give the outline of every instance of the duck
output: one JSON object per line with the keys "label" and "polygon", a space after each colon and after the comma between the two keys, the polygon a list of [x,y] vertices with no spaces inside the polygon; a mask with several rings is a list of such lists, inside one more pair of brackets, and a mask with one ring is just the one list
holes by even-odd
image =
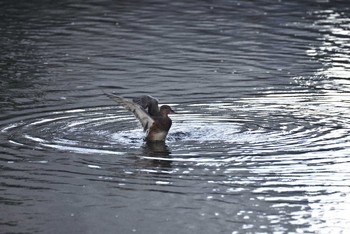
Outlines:
{"label": "duck", "polygon": [[135,117],[139,120],[142,126],[145,133],[145,141],[150,142],[165,142],[167,136],[170,129],[172,125],[172,121],[169,116],[169,114],[176,114],[174,110],[168,105],[163,105],[159,107],[159,100],[149,95],[144,95],[136,97],[131,100],[111,93],[106,93],[104,94],[114,101],[127,110],[133,113]]}

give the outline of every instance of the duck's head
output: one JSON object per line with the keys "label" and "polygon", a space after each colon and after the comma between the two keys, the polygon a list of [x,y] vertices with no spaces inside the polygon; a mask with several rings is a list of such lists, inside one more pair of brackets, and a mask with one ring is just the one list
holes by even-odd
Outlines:
{"label": "duck's head", "polygon": [[173,108],[169,107],[171,106],[166,105],[162,105],[160,108],[160,112],[162,115],[175,114],[177,113],[171,109]]}

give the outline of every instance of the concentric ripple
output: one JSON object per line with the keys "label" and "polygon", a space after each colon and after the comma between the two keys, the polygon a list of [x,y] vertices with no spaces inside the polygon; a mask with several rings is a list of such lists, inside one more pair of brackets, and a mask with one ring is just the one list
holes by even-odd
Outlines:
{"label": "concentric ripple", "polygon": [[[168,136],[166,144],[172,148],[173,160],[211,161],[216,163],[234,161],[236,156],[303,154],[304,153],[318,155],[323,152],[332,152],[337,151],[339,156],[343,156],[349,144],[349,124],[341,118],[334,118],[332,110],[327,105],[313,104],[306,104],[298,98],[290,99],[283,101],[283,96],[268,95],[264,98],[240,100],[178,107],[180,114],[172,116],[174,124]],[[43,112],[39,114],[24,116],[20,119],[3,125],[0,130],[6,137],[9,143],[29,148],[46,150],[53,149],[91,154],[124,154],[143,145],[143,139],[144,135],[139,125],[133,116],[120,108],[114,107],[99,107],[83,109],[72,109],[60,111]],[[214,152],[221,152],[219,159]]]}
{"label": "concentric ripple", "polygon": [[[305,214],[311,217],[300,224],[308,230],[338,227],[345,228],[347,224],[346,216],[333,212],[334,207],[340,208],[334,201],[341,202],[341,207],[350,206],[346,199],[350,190],[349,157],[350,137],[349,114],[346,110],[346,106],[338,106],[341,111],[336,113],[327,97],[317,94],[312,97],[299,96],[295,94],[290,98],[287,93],[273,94],[266,92],[259,97],[235,99],[226,99],[210,103],[179,105],[175,107],[179,115],[172,115],[173,125],[165,144],[146,144],[143,140],[144,135],[138,123],[132,114],[119,107],[109,106],[29,113],[4,121],[0,128],[0,134],[6,141],[6,148],[25,148],[27,153],[33,150],[57,157],[57,152],[62,152],[66,155],[79,158],[79,163],[69,163],[69,168],[61,172],[56,169],[44,171],[55,179],[58,172],[71,179],[83,172],[85,180],[107,185],[118,191],[142,191],[142,197],[144,192],[160,191],[167,194],[187,194],[196,197],[196,203],[209,202],[220,208],[219,212],[203,209],[199,216],[220,216],[231,217],[231,211],[225,211],[227,204],[236,204],[238,199],[249,199],[250,205],[243,211],[236,211],[235,219],[240,220],[250,215],[253,219],[264,220],[278,229],[285,226],[279,216],[274,215],[274,212],[286,212],[296,223],[304,219]],[[273,204],[263,219],[254,209],[271,203]],[[54,163],[42,156],[34,162],[50,166]],[[327,217],[330,212],[334,217],[327,222],[317,221]],[[20,165],[12,159],[8,159],[7,165]],[[262,231],[267,230],[263,226],[251,226]],[[349,208],[341,208],[346,212]]]}
{"label": "concentric ripple", "polygon": [[116,118],[116,116],[108,113],[109,108],[92,108],[88,109],[76,109],[43,113],[39,116],[32,118],[30,116],[19,122],[9,124],[2,128],[1,132],[8,135],[8,140],[10,143],[32,148],[42,149],[45,148],[53,148],[66,151],[71,151],[85,153],[120,154],[118,151],[112,151],[113,146],[116,142],[111,141],[111,131],[113,124],[117,122],[121,124],[130,119],[126,118]]}

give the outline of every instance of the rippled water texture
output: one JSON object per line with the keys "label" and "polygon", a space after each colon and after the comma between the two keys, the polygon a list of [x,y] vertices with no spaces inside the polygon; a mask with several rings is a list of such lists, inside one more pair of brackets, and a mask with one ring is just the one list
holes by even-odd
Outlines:
{"label": "rippled water texture", "polygon": [[[227,1],[108,1],[4,1],[0,2],[0,183],[0,233],[226,233],[345,233],[349,230],[350,196],[350,17],[348,1]],[[143,94],[155,95],[162,104],[168,104],[179,113],[172,116],[173,124],[165,144],[145,144],[141,127],[133,116],[104,96],[103,92],[113,92],[129,98]]]}

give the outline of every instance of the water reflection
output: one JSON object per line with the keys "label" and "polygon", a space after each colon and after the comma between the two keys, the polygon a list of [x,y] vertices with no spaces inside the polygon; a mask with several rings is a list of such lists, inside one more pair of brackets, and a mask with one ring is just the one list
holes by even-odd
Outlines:
{"label": "water reflection", "polygon": [[[327,126],[334,125],[338,125],[339,131],[333,131],[332,138],[342,139],[348,134],[348,130],[350,126],[347,120],[350,116],[349,108],[350,100],[350,96],[348,93],[350,90],[350,79],[349,81],[350,67],[348,63],[350,56],[350,20],[348,11],[334,10],[329,9],[312,12],[312,15],[317,19],[313,26],[318,29],[321,35],[318,39],[322,44],[318,47],[313,47],[306,51],[308,55],[321,62],[324,66],[315,72],[316,78],[313,83],[318,89],[322,90],[322,95],[319,96],[317,103],[317,109],[326,113],[340,117],[336,119],[330,118],[331,123]],[[349,207],[350,204],[347,198],[350,192],[348,188],[345,184],[341,183],[339,190],[330,189],[324,192],[318,193],[314,192],[309,198],[312,211],[312,218],[321,221],[317,222],[313,222],[311,229],[317,232],[322,229],[321,233],[336,232],[341,232],[349,227],[342,214],[345,207]],[[337,169],[331,173],[333,178],[339,176],[344,180],[348,170],[336,163],[334,165]],[[337,155],[341,154],[346,155],[345,151],[349,146],[346,142],[338,151]],[[323,198],[324,202],[322,206],[315,200]],[[332,183],[332,181],[327,181],[327,183]],[[319,196],[313,197],[317,194]]]}
{"label": "water reflection", "polygon": [[171,157],[171,152],[169,148],[166,144],[165,142],[145,142],[142,146],[142,154],[141,158],[147,158],[147,162],[152,164],[154,167],[169,168],[171,167],[171,160],[167,160]]}
{"label": "water reflection", "polygon": [[145,155],[152,157],[152,156],[159,157],[168,157],[170,154],[171,153],[169,148],[166,144],[165,142],[146,142],[143,146],[143,148]]}
{"label": "water reflection", "polygon": [[312,48],[307,51],[308,55],[322,62],[324,66],[317,71],[316,75],[323,78],[322,82],[323,90],[326,92],[330,102],[336,106],[348,107],[350,99],[348,93],[350,90],[350,82],[349,77],[350,71],[350,67],[348,62],[350,58],[350,18],[348,17],[348,13],[339,11],[329,10],[315,11],[313,15],[318,18],[315,22],[315,27],[321,32],[321,36],[319,39],[323,45],[317,48]]}

